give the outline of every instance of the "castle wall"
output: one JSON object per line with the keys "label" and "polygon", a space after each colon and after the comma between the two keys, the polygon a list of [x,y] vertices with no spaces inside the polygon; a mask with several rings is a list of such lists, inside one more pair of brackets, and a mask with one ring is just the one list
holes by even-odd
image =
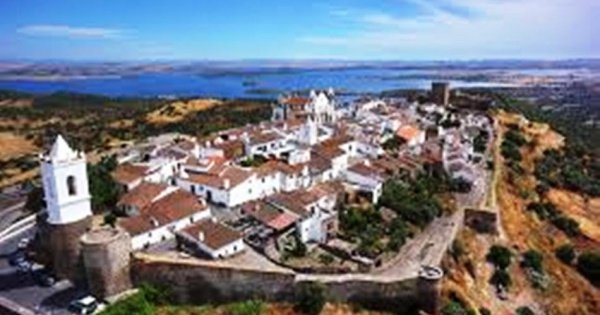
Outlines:
{"label": "castle wall", "polygon": [[43,255],[40,255],[51,268],[58,278],[62,279],[66,278],[79,283],[83,282],[84,279],[83,266],[80,254],[81,250],[80,237],[87,232],[91,225],[92,216],[72,223],[58,225],[50,224],[45,219],[39,220],[38,225],[40,228],[39,232],[39,237],[42,247],[42,251]]}
{"label": "castle wall", "polygon": [[286,272],[254,270],[172,261],[144,261],[135,259],[132,268],[132,278],[137,285],[145,283],[168,287],[177,302],[190,304],[219,303],[253,299],[259,299],[267,301],[282,301],[293,302],[305,286],[317,283],[323,286],[328,300],[339,302],[355,303],[373,309],[400,311],[413,309],[417,307],[433,314],[437,313],[439,301],[439,281],[431,281],[417,277],[406,279],[393,280],[365,275],[304,275]]}
{"label": "castle wall", "polygon": [[115,295],[131,288],[130,271],[130,262],[131,240],[128,234],[121,230],[110,228],[105,228],[89,232],[81,238],[82,248],[82,255],[86,278],[89,290],[94,296],[105,298]]}

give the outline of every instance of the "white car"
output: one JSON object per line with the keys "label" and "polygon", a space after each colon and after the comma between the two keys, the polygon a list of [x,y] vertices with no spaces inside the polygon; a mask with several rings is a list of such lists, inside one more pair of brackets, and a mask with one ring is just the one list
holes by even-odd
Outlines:
{"label": "white car", "polygon": [[92,296],[87,296],[80,299],[74,301],[69,304],[69,309],[72,313],[77,314],[84,315],[93,314],[98,307],[98,303],[96,299]]}

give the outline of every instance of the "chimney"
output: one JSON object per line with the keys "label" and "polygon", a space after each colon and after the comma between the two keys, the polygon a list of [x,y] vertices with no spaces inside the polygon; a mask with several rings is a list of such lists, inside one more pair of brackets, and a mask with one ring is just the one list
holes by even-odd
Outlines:
{"label": "chimney", "polygon": [[198,238],[200,242],[204,242],[205,238],[203,230],[202,232],[201,230],[198,234]]}
{"label": "chimney", "polygon": [[364,165],[369,166],[371,166],[371,164],[370,160],[366,159],[368,160],[364,160]]}
{"label": "chimney", "polygon": [[230,187],[230,180],[227,178],[226,177],[223,181],[223,185],[224,189],[229,189]]}

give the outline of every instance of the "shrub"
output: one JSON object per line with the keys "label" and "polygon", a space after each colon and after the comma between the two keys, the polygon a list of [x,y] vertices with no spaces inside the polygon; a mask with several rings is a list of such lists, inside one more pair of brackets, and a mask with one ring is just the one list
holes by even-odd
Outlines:
{"label": "shrub", "polygon": [[535,314],[530,308],[526,306],[523,306],[516,309],[516,315],[535,315]]}
{"label": "shrub", "polygon": [[296,310],[305,314],[311,315],[315,315],[320,313],[322,309],[325,304],[326,300],[324,289],[322,285],[316,283],[312,283],[301,290],[295,308]]}
{"label": "shrub", "polygon": [[491,311],[488,309],[484,307],[481,307],[479,310],[479,314],[482,315],[492,315]]}
{"label": "shrub", "polygon": [[459,240],[457,239],[452,242],[450,252],[452,256],[455,260],[458,260],[465,252],[464,244]]}
{"label": "shrub", "polygon": [[334,262],[334,258],[332,255],[325,253],[321,254],[320,253],[319,258],[320,262],[326,265],[329,265]]}
{"label": "shrub", "polygon": [[263,302],[256,300],[247,301],[236,303],[231,304],[226,307],[226,313],[229,315],[259,315],[263,313],[264,306]]}
{"label": "shrub", "polygon": [[521,266],[525,268],[529,268],[536,271],[537,272],[542,273],[544,272],[543,267],[543,257],[541,253],[535,250],[529,250],[523,254],[523,260]]}
{"label": "shrub", "polygon": [[511,262],[512,254],[509,249],[503,246],[499,245],[493,245],[486,256],[487,261],[493,264],[497,268],[501,269],[505,269],[509,266]]}
{"label": "shrub", "polygon": [[455,301],[450,301],[449,303],[444,306],[441,312],[442,315],[467,315],[469,314],[462,304],[459,303]]}
{"label": "shrub", "polygon": [[584,252],[578,257],[577,264],[577,270],[593,284],[597,286],[600,285],[600,252]]}
{"label": "shrub", "polygon": [[496,269],[490,280],[490,283],[496,286],[501,286],[505,288],[509,288],[512,284],[512,281],[509,273],[504,269]]}
{"label": "shrub", "polygon": [[99,315],[128,315],[132,314],[143,315],[153,315],[155,312],[155,308],[153,304],[149,302],[144,293],[141,291],[134,294],[115,303],[110,305],[104,310]]}
{"label": "shrub", "polygon": [[114,213],[110,212],[111,213],[107,213],[104,217],[104,224],[107,225],[108,225],[114,228],[116,223],[117,219],[116,215]]}
{"label": "shrub", "polygon": [[569,236],[574,237],[580,234],[579,225],[576,221],[571,218],[567,217],[563,215],[560,215],[552,219],[552,224]]}
{"label": "shrub", "polygon": [[556,257],[564,263],[569,265],[572,264],[573,260],[575,259],[576,255],[574,248],[571,244],[565,244],[558,247],[555,252]]}

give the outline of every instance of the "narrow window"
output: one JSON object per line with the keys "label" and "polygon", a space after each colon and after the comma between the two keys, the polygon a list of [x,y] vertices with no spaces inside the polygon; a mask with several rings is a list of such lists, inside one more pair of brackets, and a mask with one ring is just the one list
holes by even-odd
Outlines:
{"label": "narrow window", "polygon": [[69,196],[73,196],[77,194],[76,188],[75,177],[71,175],[67,177],[67,184],[68,192]]}

